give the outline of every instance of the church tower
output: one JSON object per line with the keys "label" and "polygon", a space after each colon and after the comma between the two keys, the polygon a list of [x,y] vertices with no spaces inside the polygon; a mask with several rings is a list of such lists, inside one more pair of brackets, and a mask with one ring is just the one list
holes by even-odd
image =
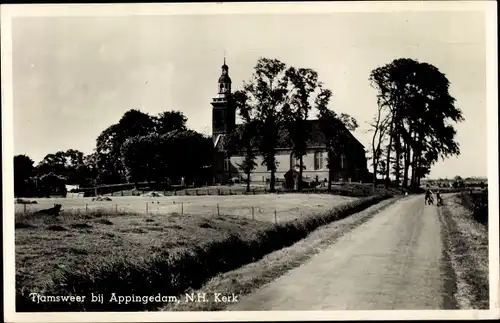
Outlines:
{"label": "church tower", "polygon": [[211,104],[213,107],[212,116],[213,114],[212,123],[212,135],[215,146],[220,138],[220,135],[228,133],[234,130],[236,121],[236,106],[231,91],[231,80],[228,73],[228,68],[224,57],[224,63],[221,68],[222,70],[218,82],[218,95],[212,100]]}

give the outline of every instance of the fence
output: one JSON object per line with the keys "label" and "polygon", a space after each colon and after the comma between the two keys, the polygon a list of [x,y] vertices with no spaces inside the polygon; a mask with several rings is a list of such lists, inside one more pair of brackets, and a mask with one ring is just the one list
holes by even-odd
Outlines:
{"label": "fence", "polygon": [[[201,196],[212,195],[216,196],[237,195],[251,195],[268,194],[272,192],[266,187],[251,188],[248,192],[245,187],[232,187],[215,188],[211,188],[189,188],[177,190],[156,192],[154,193],[138,190],[132,193],[132,195],[139,196],[147,196],[151,197],[166,196]],[[350,184],[342,185],[334,184],[329,192],[327,187],[321,187],[305,188],[300,191],[300,193],[341,195],[343,196],[364,197],[373,195],[374,191],[372,185],[360,184]],[[274,194],[282,194],[299,193],[297,190],[285,189],[281,187],[276,187]],[[124,196],[124,192],[115,192],[114,194],[110,194],[110,196]],[[376,188],[376,192],[380,192],[384,189]],[[157,194],[154,196],[150,195],[152,194]],[[396,194],[397,189],[394,189]]]}
{"label": "fence", "polygon": [[[196,216],[234,216],[251,220],[266,221],[275,223],[292,220],[307,214],[323,212],[338,205],[338,200],[325,203],[325,199],[310,202],[305,205],[303,200],[296,199],[291,203],[281,203],[272,200],[262,203],[255,199],[251,201],[215,201],[206,199],[202,202],[162,200],[158,199],[134,201],[127,203],[116,203],[116,201],[94,202],[87,200],[76,200],[66,203],[61,199],[62,206],[61,211],[61,216],[95,217],[104,216],[166,216],[173,215]],[[22,214],[26,215],[53,207],[55,201],[48,201],[36,204],[16,204],[16,214]]]}

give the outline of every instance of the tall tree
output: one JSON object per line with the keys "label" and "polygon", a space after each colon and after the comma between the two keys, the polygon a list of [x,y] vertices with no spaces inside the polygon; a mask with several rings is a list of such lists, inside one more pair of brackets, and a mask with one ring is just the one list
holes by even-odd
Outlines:
{"label": "tall tree", "polygon": [[154,133],[143,136],[137,136],[128,138],[122,146],[122,159],[126,171],[127,181],[136,183],[141,181],[156,182],[160,182],[170,179],[176,181],[183,177],[188,181],[201,181],[205,179],[207,167],[210,167],[211,161],[213,154],[213,145],[211,139],[191,130],[181,131],[177,130],[169,133],[161,135]]}
{"label": "tall tree", "polygon": [[390,121],[388,134],[389,142],[386,155],[387,161],[387,170],[386,179],[389,179],[390,164],[392,163],[397,186],[401,177],[403,186],[411,185],[418,186],[422,177],[438,159],[460,154],[458,143],[454,140],[456,132],[450,122],[462,122],[463,118],[461,111],[454,106],[455,99],[449,94],[449,81],[437,68],[427,63],[423,63],[409,59],[396,59],[391,63],[373,70],[370,75],[371,84],[378,90],[377,100],[380,108],[384,108]]}
{"label": "tall tree", "polygon": [[376,116],[374,118],[373,122],[369,124],[373,133],[371,143],[371,147],[373,174],[373,184],[374,190],[377,183],[377,175],[379,171],[383,172],[385,168],[385,162],[386,161],[382,160],[383,156],[383,150],[382,146],[386,138],[389,128],[390,118],[384,114],[383,106],[379,105],[378,107]]}
{"label": "tall tree", "polygon": [[286,65],[282,62],[276,59],[260,58],[255,67],[255,71],[250,81],[244,85],[243,91],[247,97],[247,103],[250,115],[256,120],[256,125],[258,141],[258,149],[263,158],[262,164],[266,166],[268,171],[270,171],[270,191],[274,193],[276,180],[275,175],[278,164],[276,158],[276,148],[280,140],[280,132],[283,128],[283,108],[286,102],[286,96],[288,92],[286,76]]}
{"label": "tall tree", "polygon": [[347,147],[350,145],[351,141],[348,131],[354,131],[358,126],[357,121],[352,117],[344,113],[339,115],[332,110],[328,109],[328,104],[332,95],[331,91],[327,89],[321,89],[319,94],[314,101],[318,112],[318,119],[320,122],[320,126],[326,142],[327,156],[327,166],[329,171],[328,182],[328,191],[331,191],[332,182],[334,174],[339,170],[341,156],[346,153]]}
{"label": "tall tree", "polygon": [[28,194],[29,181],[31,177],[34,173],[34,162],[29,156],[25,155],[15,155],[14,158],[14,192],[15,196],[23,196]]}
{"label": "tall tree", "polygon": [[36,172],[39,177],[46,174],[53,173],[62,176],[66,175],[67,161],[66,156],[64,151],[57,151],[59,152],[47,154],[38,164],[36,168]]}
{"label": "tall tree", "polygon": [[84,156],[83,152],[73,149],[69,149],[65,151],[60,151],[46,155],[43,159],[37,166],[37,173],[39,177],[51,173],[66,178],[66,182],[70,184],[88,184],[91,180],[90,175],[84,161]]}
{"label": "tall tree", "polygon": [[144,136],[155,131],[155,121],[151,116],[138,110],[133,109],[126,112],[122,117],[117,124],[113,124],[106,129],[98,136],[96,144],[96,151],[99,156],[98,160],[100,172],[99,178],[101,183],[117,183],[125,180],[125,172],[121,152],[121,147],[128,138],[136,136]]}
{"label": "tall tree", "polygon": [[182,112],[178,111],[166,111],[159,114],[158,116],[154,118],[157,125],[156,130],[158,134],[166,134],[170,132],[175,130],[179,130],[183,131],[187,130],[186,124],[187,120],[186,116]]}
{"label": "tall tree", "polygon": [[230,156],[236,152],[245,154],[242,162],[237,165],[247,176],[246,183],[246,191],[250,192],[251,174],[257,165],[255,161],[256,157],[256,149],[257,145],[256,141],[258,120],[252,118],[251,110],[252,111],[251,106],[247,106],[248,98],[243,91],[238,91],[234,93],[234,97],[239,114],[243,120],[243,124],[236,128],[236,130],[228,135],[228,139],[225,143],[225,148]]}
{"label": "tall tree", "polygon": [[299,184],[298,189],[301,190],[302,186],[303,171],[305,168],[303,161],[303,157],[307,154],[307,143],[310,136],[311,128],[310,124],[307,120],[313,103],[313,93],[319,89],[318,74],[314,71],[310,69],[289,67],[286,73],[286,78],[289,84],[286,103],[283,110],[284,125],[288,135],[288,140],[291,145],[293,156],[299,160]]}

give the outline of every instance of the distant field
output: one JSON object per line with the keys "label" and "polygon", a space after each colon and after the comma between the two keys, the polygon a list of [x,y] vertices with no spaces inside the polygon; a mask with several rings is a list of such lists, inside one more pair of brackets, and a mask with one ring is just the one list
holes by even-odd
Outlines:
{"label": "distant field", "polygon": [[[252,218],[252,206],[255,220],[274,221],[274,210],[277,214],[277,221],[286,221],[294,219],[304,214],[310,214],[316,212],[321,212],[345,202],[353,201],[357,198],[344,196],[321,194],[291,194],[242,195],[224,196],[211,195],[197,196],[166,196],[158,197],[128,196],[124,197],[118,196],[111,197],[112,201],[92,201],[92,198],[45,198],[27,199],[38,203],[26,205],[26,212],[29,213],[51,207],[56,203],[62,205],[63,212],[68,213],[76,212],[84,214],[99,210],[108,214],[136,213],[146,215],[157,215],[174,213],[209,216],[218,215],[232,215],[247,218]],[[16,213],[24,213],[24,204],[15,204]]]}

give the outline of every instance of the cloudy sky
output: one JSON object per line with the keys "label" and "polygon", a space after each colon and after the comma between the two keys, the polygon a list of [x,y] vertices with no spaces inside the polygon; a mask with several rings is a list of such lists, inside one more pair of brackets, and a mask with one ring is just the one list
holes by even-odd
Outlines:
{"label": "cloudy sky", "polygon": [[370,71],[397,58],[411,58],[432,64],[446,74],[451,83],[450,94],[456,98],[456,106],[462,110],[466,121],[456,126],[462,155],[434,165],[431,177],[486,175],[486,59],[484,15],[480,12],[399,12],[395,13],[357,13],[254,15],[202,15],[99,17],[25,17],[12,19],[13,90],[14,108],[14,154],[27,154],[37,162],[49,153],[70,148],[90,153],[95,146],[95,139],[105,128],[114,123],[129,109],[139,109],[152,115],[167,110],[180,110],[187,116],[189,128],[211,134],[211,99],[217,92],[217,82],[225,51],[234,90],[251,77],[253,67],[259,57],[277,58],[290,65],[315,69],[326,86],[335,93],[330,108],[353,115],[361,126],[354,134],[368,148],[370,140],[367,123],[376,112],[376,93],[368,81]]}

